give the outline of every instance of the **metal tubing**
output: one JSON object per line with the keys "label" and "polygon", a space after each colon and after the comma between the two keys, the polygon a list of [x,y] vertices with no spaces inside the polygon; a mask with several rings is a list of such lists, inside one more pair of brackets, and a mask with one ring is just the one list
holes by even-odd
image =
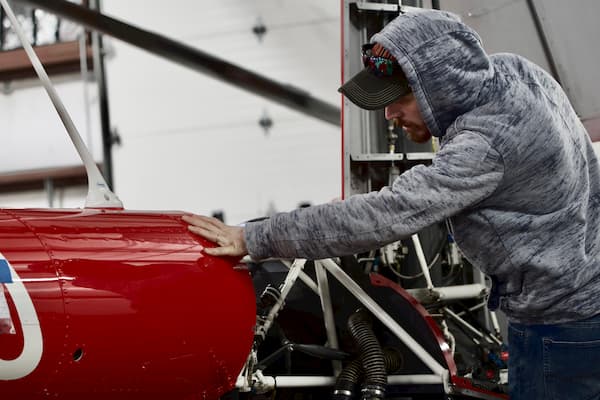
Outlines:
{"label": "metal tubing", "polygon": [[441,287],[436,287],[432,289],[421,288],[413,289],[406,289],[409,293],[420,301],[426,303],[431,303],[438,300],[449,301],[465,299],[481,298],[483,296],[487,293],[487,287],[482,284],[468,284],[464,285],[460,285]]}
{"label": "metal tubing", "polygon": [[471,307],[467,309],[469,311],[460,311],[460,312],[456,314],[460,316],[466,315],[468,312],[472,312],[479,309],[483,308],[487,306],[487,300],[486,302],[485,300],[480,303],[476,304],[476,305]]}
{"label": "metal tubing", "polygon": [[[327,274],[321,262],[315,261],[315,271],[318,284],[319,296],[321,303],[324,319],[324,323],[326,331],[329,347],[335,349],[339,349],[336,327],[333,312],[333,307],[332,307]],[[333,370],[336,377],[342,371],[342,365],[340,361],[333,360],[332,363]]]}
{"label": "metal tubing", "polygon": [[[108,91],[106,81],[106,75],[105,70],[103,38],[99,33],[94,31],[91,35],[92,43],[94,72],[98,88],[98,97],[100,113],[100,118],[102,135],[103,155],[103,168],[104,176],[109,186],[114,190],[112,153],[113,137],[111,127],[108,99]],[[99,12],[101,8],[100,0],[91,1],[93,8]]]}
{"label": "metal tubing", "polygon": [[444,306],[443,311],[445,313],[453,319],[458,323],[478,337],[482,339],[486,339],[490,343],[494,342],[502,346],[502,342],[494,336],[485,334],[474,327],[459,316],[448,308]]}
{"label": "metal tubing", "polygon": [[[284,387],[288,388],[309,387],[326,387],[335,385],[336,378],[323,376],[263,376],[261,383],[263,388],[280,388]],[[392,385],[409,384],[420,384],[424,385],[433,384],[443,384],[440,376],[431,374],[417,374],[413,375],[392,375],[387,377],[388,384]]]}
{"label": "metal tubing", "polygon": [[336,264],[330,259],[324,259],[319,262],[337,279],[378,319],[419,358],[434,374],[442,377],[446,375],[446,369],[437,361],[414,339],[378,304],[354,281]]}
{"label": "metal tubing", "polygon": [[396,375],[388,376],[388,384],[392,385],[405,384],[443,384],[439,376],[431,374],[416,374],[414,375]]}
{"label": "metal tubing", "polygon": [[175,62],[225,82],[289,107],[295,110],[337,126],[341,125],[339,108],[323,101],[315,98],[305,91],[287,84],[283,84],[245,69],[192,47],[158,34],[134,26],[65,0],[14,0],[22,3],[26,3],[79,23],[89,28],[109,35],[135,46],[139,47],[159,56]]}
{"label": "metal tubing", "polygon": [[490,311],[490,317],[493,329],[494,329],[494,333],[499,336],[501,332],[501,331],[498,319],[495,311]]}
{"label": "metal tubing", "polygon": [[411,236],[419,263],[423,273],[424,278],[425,278],[428,290],[434,288],[429,271],[429,268],[419,239],[418,234],[413,234]]}
{"label": "metal tubing", "polygon": [[[319,290],[317,284],[313,281],[311,277],[303,271],[300,271],[298,278],[310,289],[317,295],[319,295]],[[288,269],[292,267],[292,262],[291,262],[287,260],[281,260],[281,261]]]}
{"label": "metal tubing", "polygon": [[84,30],[79,37],[80,68],[81,72],[81,77],[83,85],[83,93],[85,116],[85,129],[86,143],[88,148],[92,154],[94,153],[93,148],[93,142],[91,128],[91,115],[90,111],[91,105],[90,96],[88,88],[89,84],[89,76],[87,54],[87,42],[86,33]]}
{"label": "metal tubing", "polygon": [[299,273],[303,268],[306,262],[304,259],[296,259],[290,269],[281,288],[280,295],[275,304],[270,310],[267,317],[262,325],[256,327],[256,335],[264,339],[274,320],[283,307],[288,294],[294,285]]}

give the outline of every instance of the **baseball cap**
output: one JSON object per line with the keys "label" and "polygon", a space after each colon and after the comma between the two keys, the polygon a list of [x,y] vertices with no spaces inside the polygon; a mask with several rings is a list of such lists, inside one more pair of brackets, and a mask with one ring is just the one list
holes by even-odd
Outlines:
{"label": "baseball cap", "polygon": [[411,92],[407,79],[400,66],[392,55],[380,45],[376,43],[371,43],[362,46],[362,57],[365,68],[354,76],[337,90],[342,93],[351,101],[359,107],[364,109],[371,110],[382,109],[394,102],[400,97],[405,95]]}

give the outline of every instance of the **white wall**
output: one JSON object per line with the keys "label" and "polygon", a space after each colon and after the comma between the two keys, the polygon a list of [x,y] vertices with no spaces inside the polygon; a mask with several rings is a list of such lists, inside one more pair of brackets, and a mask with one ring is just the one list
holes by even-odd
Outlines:
{"label": "white wall", "polygon": [[[323,202],[339,195],[341,182],[341,137],[339,128],[309,117],[126,44],[112,40],[115,56],[106,63],[112,122],[122,138],[122,146],[114,149],[115,187],[126,207],[136,209],[176,209],[204,213],[224,209],[228,222],[234,223],[265,214],[271,208],[290,210],[302,201]],[[281,82],[288,83],[308,91],[314,96],[337,106],[341,101],[336,90],[340,80],[339,6],[335,2],[307,1],[260,1],[230,0],[217,2],[182,0],[177,2],[104,0],[103,5],[106,13],[177,40]],[[268,31],[260,42],[252,32],[252,27],[260,16]],[[273,126],[266,135],[258,123],[265,110],[273,120]]]}
{"label": "white wall", "polygon": [[[545,37],[556,66],[558,77],[579,116],[584,120],[600,117],[600,80],[598,80],[598,65],[600,58],[597,41],[600,34],[600,25],[597,21],[600,10],[600,2],[593,0],[581,0],[573,2],[567,2],[563,0],[537,0],[533,2]],[[475,29],[481,36],[484,46],[489,53],[504,52],[512,52],[525,56],[549,71],[549,64],[545,53],[530,10],[525,0],[441,0],[442,8],[458,13],[466,23]]]}
{"label": "white wall", "polygon": [[[0,115],[2,138],[2,157],[0,157],[0,173],[55,167],[67,167],[81,164],[80,159],[71,143],[60,119],[44,89],[37,79],[8,83],[4,92],[0,94]],[[53,76],[54,86],[82,137],[98,161],[102,160],[102,148],[97,95],[97,85],[83,82],[78,74],[57,78]]]}

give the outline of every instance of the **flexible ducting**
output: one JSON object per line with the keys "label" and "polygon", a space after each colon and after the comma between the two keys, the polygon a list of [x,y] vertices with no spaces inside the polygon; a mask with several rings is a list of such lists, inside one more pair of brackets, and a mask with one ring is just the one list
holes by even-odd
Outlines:
{"label": "flexible ducting", "polygon": [[362,377],[363,373],[362,363],[359,357],[344,367],[340,374],[338,376],[334,389],[333,400],[347,400],[353,398],[359,381]]}
{"label": "flexible ducting", "polygon": [[385,396],[385,387],[387,382],[387,378],[384,354],[371,326],[371,321],[369,315],[366,311],[362,309],[351,315],[348,321],[348,329],[358,348],[359,354],[359,359],[352,362],[344,369],[338,378],[334,393],[334,398],[341,400],[351,398],[355,391],[355,386],[364,373],[364,380],[361,391],[363,400],[383,399]]}
{"label": "flexible ducting", "polygon": [[[337,379],[334,390],[334,400],[347,400],[354,397],[358,383],[360,382],[364,374],[362,363],[359,357],[344,367]],[[403,359],[401,353],[395,349],[391,348],[387,348],[383,350],[384,356],[384,361],[387,374],[391,374],[401,369],[403,363]]]}

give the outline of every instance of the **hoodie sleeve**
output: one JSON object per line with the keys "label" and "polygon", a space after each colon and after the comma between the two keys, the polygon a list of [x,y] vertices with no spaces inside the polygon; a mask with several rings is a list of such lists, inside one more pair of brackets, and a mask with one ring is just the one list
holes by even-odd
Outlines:
{"label": "hoodie sleeve", "polygon": [[391,187],[385,187],[377,192],[355,195],[345,200],[296,210],[288,213],[280,213],[264,221],[246,224],[245,237],[251,257],[258,260],[269,257],[319,259],[356,253],[380,247],[408,236],[434,223],[456,214],[465,209],[474,206],[494,192],[502,179],[504,170],[502,158],[478,133],[464,131],[451,138],[435,156],[431,166],[420,165],[415,166],[398,177]]}

